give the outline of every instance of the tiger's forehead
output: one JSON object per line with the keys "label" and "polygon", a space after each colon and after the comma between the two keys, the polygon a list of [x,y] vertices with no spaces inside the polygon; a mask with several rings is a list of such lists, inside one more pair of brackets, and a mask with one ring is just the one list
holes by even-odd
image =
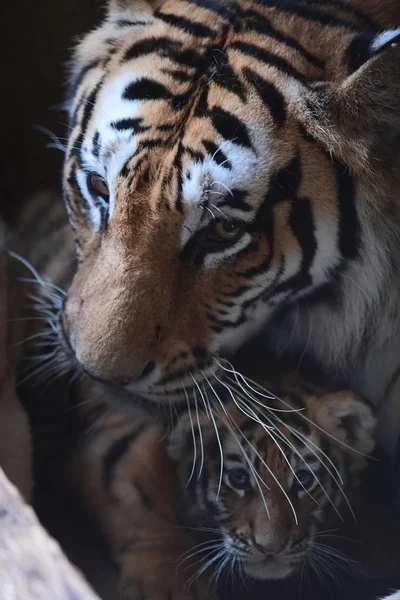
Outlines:
{"label": "tiger's forehead", "polygon": [[[199,107],[204,90],[188,83],[174,89],[175,94],[170,93],[171,77],[166,74],[167,68],[152,69],[150,78],[148,66],[138,65],[135,60],[131,66],[125,65],[102,85],[96,101],[85,147],[85,159],[103,170],[108,179],[116,177],[124,167],[135,169],[135,160],[146,153],[151,160],[157,155],[160,160],[179,144],[181,153],[180,167],[186,166],[186,173],[193,182],[202,163],[200,180],[205,181],[219,179],[226,185],[238,183],[239,178],[246,185],[261,176],[261,170],[265,171],[269,156],[270,142],[268,129],[261,127],[256,117],[242,116],[243,104],[226,91],[222,91],[209,86],[207,90],[207,108]],[[193,186],[188,185],[189,202],[195,199],[190,191]],[[160,149],[158,153],[149,153],[154,149]]]}

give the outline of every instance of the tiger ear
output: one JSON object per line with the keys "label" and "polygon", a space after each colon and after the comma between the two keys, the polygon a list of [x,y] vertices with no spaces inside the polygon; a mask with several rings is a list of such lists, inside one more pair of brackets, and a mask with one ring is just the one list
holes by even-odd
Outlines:
{"label": "tiger ear", "polygon": [[107,9],[108,14],[121,13],[129,13],[148,12],[153,11],[160,7],[166,0],[108,0]]}
{"label": "tiger ear", "polygon": [[335,76],[332,81],[316,86],[306,99],[305,122],[306,129],[340,159],[344,160],[354,171],[370,169],[377,159],[384,164],[386,160],[398,155],[398,142],[400,131],[400,28],[379,33],[365,33],[350,37],[342,46],[339,59],[335,56]]}
{"label": "tiger ear", "polygon": [[375,446],[375,440],[376,418],[373,410],[368,403],[355,393],[348,391],[330,393],[316,399],[315,410],[313,419],[318,426],[326,433],[327,437],[331,442],[336,440],[336,442],[344,452],[351,453],[351,448],[364,454],[370,454],[373,450]]}

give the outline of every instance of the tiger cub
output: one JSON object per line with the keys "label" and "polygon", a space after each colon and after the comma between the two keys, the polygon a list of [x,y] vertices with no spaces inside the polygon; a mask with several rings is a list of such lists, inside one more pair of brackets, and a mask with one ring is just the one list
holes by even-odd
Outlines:
{"label": "tiger cub", "polygon": [[286,578],[308,562],[312,563],[313,551],[318,552],[322,545],[319,535],[335,514],[341,518],[346,514],[343,509],[352,511],[350,500],[358,481],[358,476],[367,464],[366,457],[374,448],[375,417],[369,405],[351,391],[329,393],[299,382],[289,382],[270,394],[257,384],[241,377],[230,383],[228,403],[212,410],[209,405],[200,412],[197,407],[181,417],[170,441],[170,453],[177,463],[181,488],[185,496],[185,521],[194,528],[203,528],[211,533],[211,544],[202,546],[198,559],[203,556],[200,573],[211,563],[218,574],[230,566],[255,579],[266,580]]}
{"label": "tiger cub", "polygon": [[[99,413],[99,406],[107,404],[107,393],[88,381],[83,396],[88,401],[83,429],[87,432],[90,412],[94,423],[77,446],[72,472],[94,516],[106,535],[121,573],[121,597],[125,599],[153,598],[211,598],[208,563],[216,565],[215,575],[226,567],[236,566],[249,576],[258,579],[285,579],[311,557],[314,548],[318,547],[318,532],[326,530],[333,514],[345,516],[360,473],[367,465],[366,457],[374,448],[375,415],[369,405],[350,391],[328,393],[308,385],[286,382],[271,395],[245,377],[236,381],[224,380],[197,397],[190,411],[184,409],[169,435],[165,423],[136,406],[134,417],[111,409]],[[212,532],[210,543],[200,547],[204,552],[198,553],[196,536],[191,535],[198,530]]]}

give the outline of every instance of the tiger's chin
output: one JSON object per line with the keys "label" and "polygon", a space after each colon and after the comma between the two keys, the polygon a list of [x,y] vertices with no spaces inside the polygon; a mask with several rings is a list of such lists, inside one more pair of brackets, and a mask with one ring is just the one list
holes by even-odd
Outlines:
{"label": "tiger's chin", "polygon": [[253,579],[260,580],[278,580],[285,579],[296,573],[299,567],[299,562],[295,563],[284,557],[265,557],[261,559],[253,561],[247,561],[243,563],[243,569],[247,576]]}

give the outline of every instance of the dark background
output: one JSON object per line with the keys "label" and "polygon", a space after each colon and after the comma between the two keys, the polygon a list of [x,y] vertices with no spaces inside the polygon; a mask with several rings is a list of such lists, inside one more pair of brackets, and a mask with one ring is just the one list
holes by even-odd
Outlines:
{"label": "dark background", "polygon": [[[67,136],[66,115],[54,108],[63,102],[67,72],[67,63],[74,37],[89,30],[99,20],[103,4],[97,0],[33,0],[21,3],[16,0],[0,0],[0,47],[1,67],[0,88],[1,108],[0,179],[0,213],[13,221],[21,204],[30,193],[44,187],[60,187],[63,153],[45,146],[50,142],[43,133],[32,127],[38,125],[49,129],[63,140]],[[41,498],[38,504],[39,514],[50,531],[59,538],[69,554],[84,570],[105,599],[114,597],[114,573],[97,538],[91,534],[86,522],[65,500],[52,493]],[[390,587],[400,586],[400,581],[372,579],[366,582],[353,577],[338,580],[333,576],[322,586],[314,579],[310,588],[305,582],[301,588],[298,582],[256,587],[246,593],[242,590],[233,591],[229,585],[226,589],[225,599],[265,598],[281,600],[299,598],[310,600],[333,599],[369,600],[387,592]],[[378,552],[386,546],[393,563],[393,552],[390,548],[389,538],[394,539],[390,518],[383,523],[380,518],[387,510],[379,501],[362,520]],[[386,560],[383,553],[378,562],[385,564]]]}
{"label": "dark background", "polygon": [[15,209],[28,194],[40,188],[59,184],[62,161],[62,154],[59,150],[45,148],[49,141],[44,134],[34,129],[35,125],[46,127],[64,139],[66,135],[66,115],[54,108],[63,102],[67,77],[67,63],[75,36],[90,30],[97,23],[102,12],[102,2],[95,0],[33,0],[22,2],[15,0],[0,0],[0,102],[1,112],[0,177],[0,204],[2,212],[9,216],[15,213]]}

